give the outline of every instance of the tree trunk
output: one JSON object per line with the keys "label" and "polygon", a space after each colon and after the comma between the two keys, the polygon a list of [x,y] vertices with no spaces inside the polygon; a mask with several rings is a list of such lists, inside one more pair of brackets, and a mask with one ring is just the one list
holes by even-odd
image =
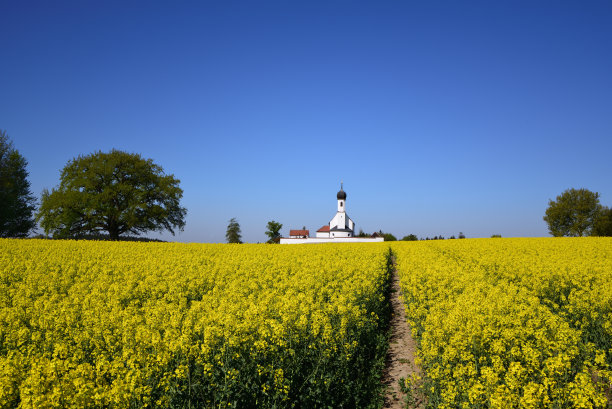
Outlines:
{"label": "tree trunk", "polygon": [[116,241],[119,240],[119,229],[117,225],[113,223],[110,223],[108,227],[109,236],[112,241]]}

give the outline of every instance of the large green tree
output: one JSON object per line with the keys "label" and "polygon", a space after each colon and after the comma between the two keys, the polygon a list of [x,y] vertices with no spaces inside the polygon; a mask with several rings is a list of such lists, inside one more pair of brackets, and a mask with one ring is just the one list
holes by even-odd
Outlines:
{"label": "large green tree", "polygon": [[239,224],[236,218],[231,218],[229,222],[226,232],[226,239],[228,243],[235,243],[239,244],[242,243],[241,238],[241,229]]}
{"label": "large green tree", "polygon": [[594,225],[593,229],[591,233],[594,236],[612,236],[612,209],[606,207],[602,207],[599,216]]}
{"label": "large green tree", "polygon": [[116,150],[106,153],[98,152],[70,160],[61,172],[60,185],[50,192],[45,189],[37,219],[47,234],[51,233],[54,237],[67,238],[107,232],[111,240],[118,240],[123,234],[133,234],[137,235],[150,231],[162,231],[167,230],[174,234],[175,229],[183,230],[185,223],[186,209],[179,205],[183,192],[179,185],[180,181],[172,175],[166,175],[161,167],[149,159],[144,159],[140,155]]}
{"label": "large green tree", "polygon": [[548,225],[549,230],[552,235],[556,237],[567,236],[577,237],[591,234],[596,222],[600,216],[602,209],[599,200],[599,193],[590,191],[584,188],[578,189],[571,188],[556,197],[556,200],[551,200],[543,218]]}
{"label": "large green tree", "polygon": [[273,220],[267,223],[267,230],[265,233],[269,238],[268,243],[279,243],[280,241],[281,236],[280,231],[281,230],[283,225]]}
{"label": "large green tree", "polygon": [[6,132],[0,129],[0,237],[26,237],[36,226],[34,218],[35,203],[35,199],[30,190],[30,182],[28,181],[27,162],[14,147]]}

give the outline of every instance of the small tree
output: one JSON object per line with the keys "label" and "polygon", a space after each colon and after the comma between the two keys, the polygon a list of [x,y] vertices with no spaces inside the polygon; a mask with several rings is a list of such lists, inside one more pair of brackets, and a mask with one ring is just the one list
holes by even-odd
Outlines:
{"label": "small tree", "polygon": [[555,237],[568,236],[574,237],[579,236],[589,235],[593,229],[600,215],[602,208],[599,202],[599,193],[590,191],[584,188],[578,189],[571,188],[566,190],[560,195],[556,197],[556,201],[550,200],[543,219],[547,222],[550,233]]}
{"label": "small tree", "polygon": [[599,216],[594,225],[593,229],[591,233],[594,236],[612,236],[612,209],[606,207],[602,207]]}
{"label": "small tree", "polygon": [[382,236],[384,237],[384,241],[397,241],[397,239],[393,234],[389,233],[383,233]]}
{"label": "small tree", "polygon": [[242,244],[241,237],[241,231],[240,226],[236,219],[237,218],[232,218],[229,222],[226,232],[226,239],[228,243],[235,243]]}
{"label": "small tree", "polygon": [[0,130],[0,237],[4,238],[9,237],[26,237],[31,231],[35,229],[35,223],[33,214],[35,207],[35,200],[30,190],[30,183],[27,179],[28,175],[26,168],[27,162],[14,147],[5,131]]}
{"label": "small tree", "polygon": [[360,229],[358,234],[357,237],[361,237],[365,238],[370,237],[370,234],[364,232],[363,229]]}
{"label": "small tree", "polygon": [[174,229],[183,230],[185,223],[186,209],[179,205],[183,192],[179,185],[179,180],[172,175],[165,175],[162,168],[149,159],[144,159],[140,155],[114,150],[108,153],[99,152],[71,159],[61,172],[60,185],[51,191],[43,190],[41,205],[37,217],[46,234],[52,233],[54,237],[67,238],[77,238],[89,235],[95,236],[103,232],[107,232],[111,240],[117,240],[124,234],[139,234],[149,231],[160,231],[167,230],[174,234]]}
{"label": "small tree", "polygon": [[267,230],[265,233],[269,238],[268,243],[279,243],[280,241],[281,236],[280,231],[281,230],[283,225],[273,220],[267,223]]}
{"label": "small tree", "polygon": [[416,241],[418,240],[417,236],[413,234],[411,234],[404,236],[402,239],[402,241]]}
{"label": "small tree", "polygon": [[465,239],[466,237],[463,232],[459,232],[458,239]]}

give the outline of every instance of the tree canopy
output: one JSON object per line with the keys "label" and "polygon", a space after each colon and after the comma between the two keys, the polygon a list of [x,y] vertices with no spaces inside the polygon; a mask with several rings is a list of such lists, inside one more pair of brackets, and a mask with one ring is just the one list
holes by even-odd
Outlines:
{"label": "tree canopy", "polygon": [[371,235],[367,233],[364,232],[363,229],[360,229],[358,234],[357,237],[370,237]]}
{"label": "tree canopy", "polygon": [[594,236],[612,236],[612,209],[604,206],[601,209],[599,216],[596,221],[594,225],[593,229],[591,233]]}
{"label": "tree canopy", "polygon": [[397,239],[393,234],[389,233],[382,232],[382,230],[379,230],[378,234],[384,238],[384,241],[397,241]]}
{"label": "tree canopy", "polygon": [[231,218],[227,227],[226,234],[226,239],[228,243],[235,243],[240,244],[242,243],[241,238],[241,229],[239,224],[236,218]]}
{"label": "tree canopy", "polygon": [[176,229],[183,230],[185,223],[186,209],[179,205],[183,192],[179,185],[180,181],[172,175],[166,175],[161,167],[149,159],[144,159],[140,155],[116,150],[106,153],[98,152],[70,160],[61,172],[60,185],[51,191],[43,190],[41,205],[37,217],[46,234],[52,233],[54,237],[67,238],[107,232],[112,240],[117,240],[124,234],[140,234],[150,231],[162,231],[167,230],[174,234]]}
{"label": "tree canopy", "polygon": [[269,238],[268,243],[279,243],[280,241],[281,236],[280,231],[281,230],[283,225],[273,220],[267,223],[267,230],[265,233]]}
{"label": "tree canopy", "polygon": [[414,234],[410,234],[405,236],[400,240],[405,241],[417,241],[418,239],[416,235]]}
{"label": "tree canopy", "polygon": [[27,162],[24,158],[14,147],[6,132],[0,129],[0,237],[26,237],[36,226],[34,218],[35,200],[30,190],[30,182],[28,181]]}
{"label": "tree canopy", "polygon": [[571,188],[556,197],[556,201],[550,200],[543,219],[547,222],[550,233],[555,237],[568,236],[583,236],[591,234],[593,228],[600,215],[602,208],[599,202],[599,193],[590,191],[584,188],[578,189]]}

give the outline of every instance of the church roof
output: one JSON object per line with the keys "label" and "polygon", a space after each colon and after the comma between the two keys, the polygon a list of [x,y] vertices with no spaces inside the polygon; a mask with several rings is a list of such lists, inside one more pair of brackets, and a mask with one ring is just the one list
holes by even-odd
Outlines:
{"label": "church roof", "polygon": [[330,229],[330,231],[334,231],[347,232],[352,232],[353,230],[346,228],[341,228],[343,229],[336,227],[334,227]]}
{"label": "church roof", "polygon": [[337,194],[337,199],[340,200],[346,200],[347,195],[346,194],[343,189],[343,183],[341,183],[341,188],[339,192]]}
{"label": "church roof", "polygon": [[289,236],[309,236],[309,230],[290,230]]}
{"label": "church roof", "polygon": [[329,232],[330,230],[330,229],[329,225],[326,225],[322,226],[319,230],[318,228],[317,232]]}

